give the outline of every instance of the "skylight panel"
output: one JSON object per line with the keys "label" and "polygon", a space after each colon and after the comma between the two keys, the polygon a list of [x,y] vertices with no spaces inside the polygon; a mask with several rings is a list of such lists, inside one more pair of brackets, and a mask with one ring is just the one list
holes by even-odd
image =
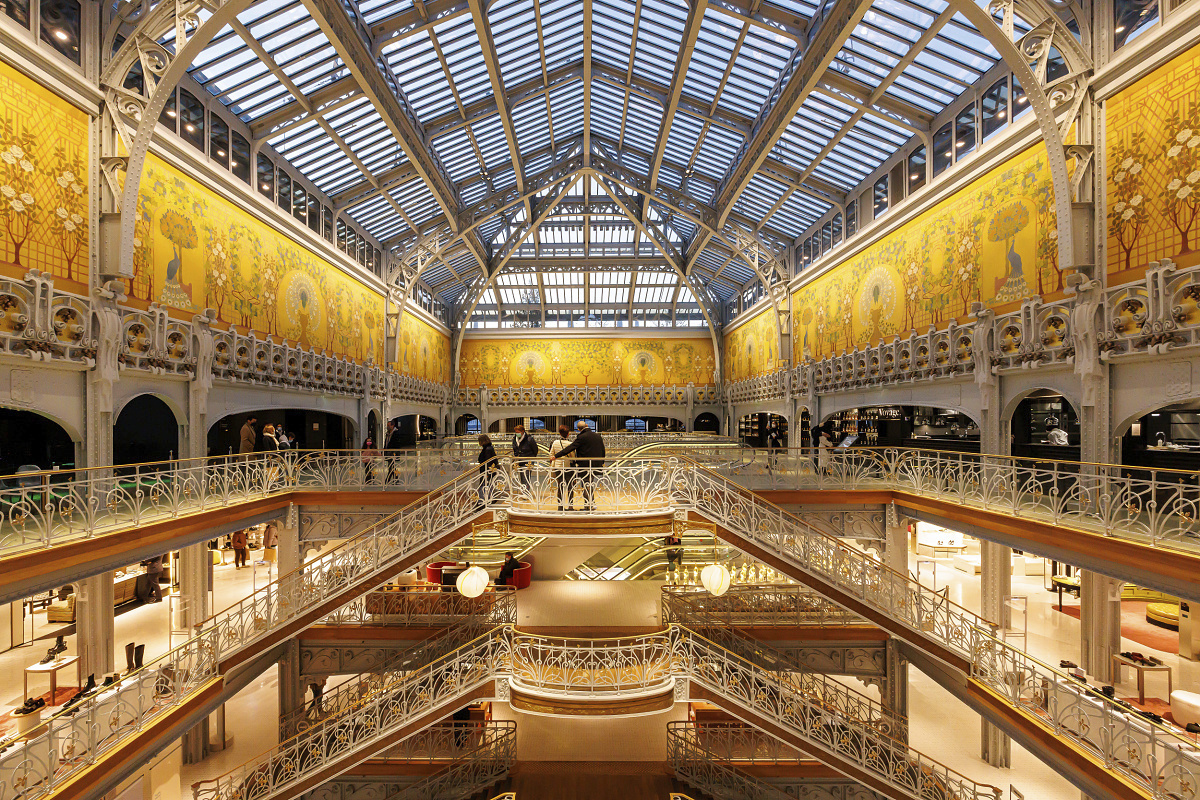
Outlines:
{"label": "skylight panel", "polygon": [[703,127],[702,121],[686,112],[677,111],[672,119],[667,121],[671,125],[665,148],[665,152],[672,161],[685,165],[690,163],[692,153],[698,140]]}
{"label": "skylight panel", "polygon": [[643,0],[641,17],[639,23],[638,36],[634,53],[634,72],[636,76],[665,83],[662,76],[673,74],[688,12],[687,4],[678,0]]}
{"label": "skylight panel", "polygon": [[770,210],[786,191],[786,187],[782,184],[764,176],[760,173],[756,173],[752,178],[735,203],[735,209],[757,222],[763,221]]}
{"label": "skylight panel", "polygon": [[[591,118],[593,132],[606,136],[615,141],[620,137],[622,126],[622,115],[624,111],[624,96],[610,84],[603,81],[594,81],[592,88],[591,99],[592,103]],[[631,128],[628,132],[633,133]]]}
{"label": "skylight panel", "polygon": [[554,137],[558,142],[583,131],[583,111],[584,89],[583,85],[580,81],[570,83],[552,90],[549,95],[551,106],[551,119],[554,126]]}
{"label": "skylight panel", "polygon": [[433,141],[432,145],[452,180],[459,182],[480,172],[480,166],[473,147],[465,129],[458,129]]}
{"label": "skylight panel", "polygon": [[551,141],[546,97],[538,96],[523,103],[515,108],[512,113],[512,119],[520,152],[526,153],[548,145]]}
{"label": "skylight panel", "polygon": [[631,94],[629,101],[628,119],[626,127],[626,139],[649,152],[653,152],[657,142],[658,131],[662,122],[662,108],[637,94]]}

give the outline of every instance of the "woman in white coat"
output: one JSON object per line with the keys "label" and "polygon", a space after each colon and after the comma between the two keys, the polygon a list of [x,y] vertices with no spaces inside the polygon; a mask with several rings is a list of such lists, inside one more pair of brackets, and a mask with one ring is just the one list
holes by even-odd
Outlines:
{"label": "woman in white coat", "polygon": [[[557,484],[558,510],[563,512],[572,506],[572,484],[575,478],[574,471],[571,467],[573,456],[568,456],[564,458],[553,458],[550,463],[554,478]],[[550,444],[550,456],[557,456],[559,452],[571,444],[569,427],[564,424],[559,426],[558,437]]]}

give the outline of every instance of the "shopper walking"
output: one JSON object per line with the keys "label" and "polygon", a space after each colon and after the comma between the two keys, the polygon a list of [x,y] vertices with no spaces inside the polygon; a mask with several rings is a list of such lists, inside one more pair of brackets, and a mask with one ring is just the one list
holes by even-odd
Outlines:
{"label": "shopper walking", "polygon": [[578,431],[575,441],[550,457],[551,462],[575,453],[575,464],[579,469],[583,487],[585,510],[594,511],[596,507],[594,493],[595,481],[599,472],[604,466],[605,447],[602,436],[597,432],[591,430],[586,421],[578,420],[577,425]]}
{"label": "shopper walking", "polygon": [[480,478],[479,486],[480,508],[490,502],[498,463],[495,449],[488,435],[480,434],[477,441],[481,448],[478,458]]}

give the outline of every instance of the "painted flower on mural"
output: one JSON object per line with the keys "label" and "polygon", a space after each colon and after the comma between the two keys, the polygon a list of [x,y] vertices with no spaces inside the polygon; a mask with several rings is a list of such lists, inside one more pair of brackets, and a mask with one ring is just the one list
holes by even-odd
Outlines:
{"label": "painted flower on mural", "polygon": [[1200,206],[1200,199],[1193,189],[1200,180],[1200,149],[1190,144],[1200,126],[1200,102],[1194,100],[1188,108],[1174,108],[1167,121],[1166,129],[1169,135],[1174,132],[1167,142],[1173,142],[1166,150],[1166,174],[1170,179],[1161,193],[1163,211],[1180,237],[1180,255],[1192,252],[1192,233]]}

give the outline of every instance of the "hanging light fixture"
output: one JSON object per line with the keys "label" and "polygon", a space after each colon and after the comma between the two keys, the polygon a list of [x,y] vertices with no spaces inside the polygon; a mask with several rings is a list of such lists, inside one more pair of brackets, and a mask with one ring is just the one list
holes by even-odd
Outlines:
{"label": "hanging light fixture", "polygon": [[456,580],[456,587],[460,594],[468,598],[475,598],[481,595],[486,589],[490,580],[488,573],[482,568],[476,565],[472,565],[461,573]]}
{"label": "hanging light fixture", "polygon": [[701,572],[701,582],[705,589],[710,592],[713,596],[720,597],[728,590],[731,580],[729,571],[724,565],[715,563],[707,566]]}

